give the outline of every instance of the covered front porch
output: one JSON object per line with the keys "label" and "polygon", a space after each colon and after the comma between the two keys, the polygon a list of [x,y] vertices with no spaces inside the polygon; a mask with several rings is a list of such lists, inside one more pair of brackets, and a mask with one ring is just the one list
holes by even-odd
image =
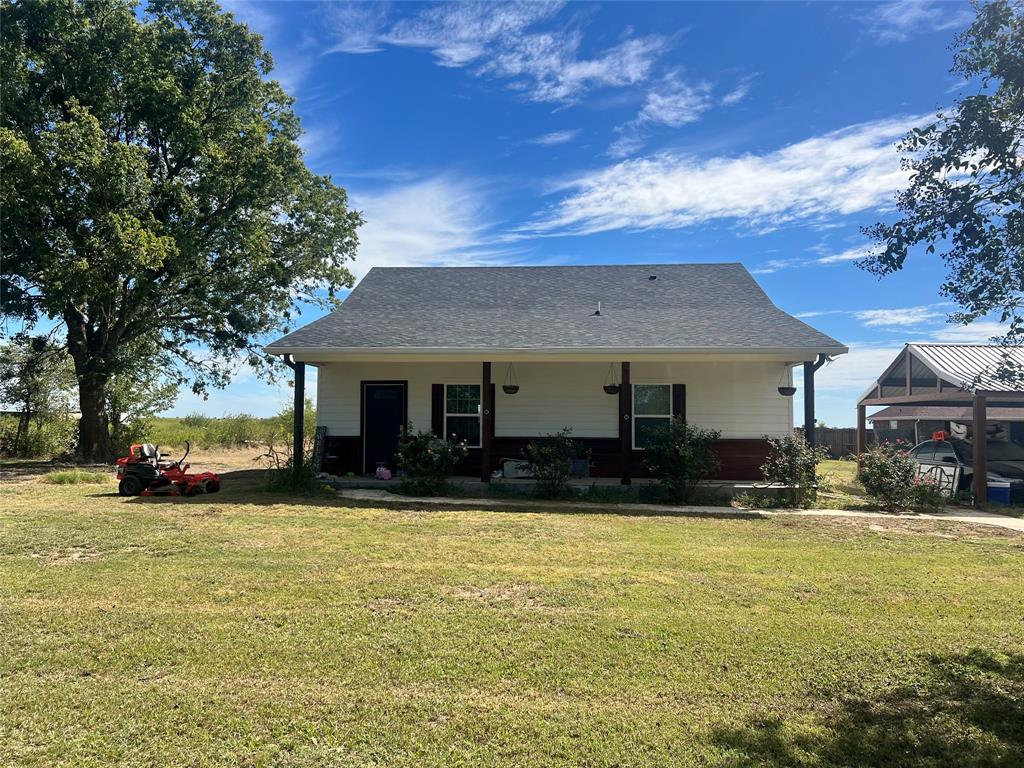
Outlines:
{"label": "covered front porch", "polygon": [[[549,355],[507,355],[488,360],[426,356],[402,359],[392,355],[358,359],[308,360],[318,367],[317,400],[318,425],[324,429],[321,470],[362,482],[382,464],[394,470],[398,431],[406,425],[465,443],[469,453],[455,473],[486,484],[500,474],[504,460],[521,461],[524,447],[532,440],[568,427],[587,462],[584,483],[611,482],[627,485],[648,476],[643,460],[644,445],[654,427],[675,417],[722,434],[714,447],[722,466],[717,481],[758,481],[768,448],[765,436],[785,436],[793,427],[792,372],[795,365],[804,365],[805,419],[814,424],[813,374],[822,361],[803,361],[781,351],[769,354],[646,355],[627,360],[595,355],[556,360]],[[297,383],[301,383],[303,362],[294,362]],[[296,402],[304,395],[297,386]],[[296,422],[298,434],[306,426]]]}

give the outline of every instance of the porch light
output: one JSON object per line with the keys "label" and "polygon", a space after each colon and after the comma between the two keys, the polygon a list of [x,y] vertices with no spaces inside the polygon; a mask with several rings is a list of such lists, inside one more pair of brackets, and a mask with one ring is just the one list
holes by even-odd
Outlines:
{"label": "porch light", "polygon": [[615,395],[619,393],[620,387],[613,363],[610,363],[608,372],[603,387],[605,393],[611,395]]}
{"label": "porch light", "polygon": [[512,395],[516,394],[519,390],[519,387],[512,363],[509,363],[507,367],[504,382],[502,386],[502,389],[505,394]]}

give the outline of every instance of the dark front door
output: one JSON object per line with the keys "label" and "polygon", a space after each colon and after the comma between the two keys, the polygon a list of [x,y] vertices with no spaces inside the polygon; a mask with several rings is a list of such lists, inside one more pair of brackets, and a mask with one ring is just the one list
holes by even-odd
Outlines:
{"label": "dark front door", "polygon": [[364,472],[373,473],[381,462],[393,471],[397,468],[395,456],[397,450],[399,433],[406,420],[406,384],[402,383],[364,383],[363,399],[364,403],[363,426],[364,448]]}

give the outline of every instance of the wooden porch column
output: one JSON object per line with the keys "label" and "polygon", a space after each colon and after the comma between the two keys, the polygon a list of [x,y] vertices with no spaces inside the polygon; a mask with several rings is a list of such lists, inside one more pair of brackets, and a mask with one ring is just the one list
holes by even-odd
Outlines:
{"label": "wooden porch column", "polygon": [[493,390],[491,384],[491,362],[483,362],[482,369],[481,401],[482,407],[481,430],[481,481],[487,483],[491,481],[491,446],[493,431],[493,417],[494,413]]}
{"label": "wooden porch column", "polygon": [[866,447],[866,406],[858,404],[857,408],[856,449],[857,465],[858,473],[862,468],[863,461],[861,456]]}
{"label": "wooden porch column", "polygon": [[631,485],[630,466],[632,451],[632,390],[630,378],[630,362],[621,362],[619,402],[619,433],[621,457],[621,485]]}
{"label": "wooden porch column", "polygon": [[807,445],[813,447],[816,442],[815,417],[815,400],[814,377],[816,369],[814,362],[810,361],[804,361],[803,367],[804,411],[804,434]]}
{"label": "wooden porch column", "polygon": [[974,397],[973,410],[973,453],[972,451],[973,490],[976,506],[987,504],[987,450],[986,419],[987,415],[986,396],[977,393]]}
{"label": "wooden porch column", "polygon": [[[304,409],[305,399],[304,394],[305,362],[294,362],[290,355],[285,355],[282,360],[294,371],[293,430],[293,472],[297,475],[301,472],[304,459],[303,455],[304,439]],[[314,471],[319,471],[320,467],[314,467]]]}

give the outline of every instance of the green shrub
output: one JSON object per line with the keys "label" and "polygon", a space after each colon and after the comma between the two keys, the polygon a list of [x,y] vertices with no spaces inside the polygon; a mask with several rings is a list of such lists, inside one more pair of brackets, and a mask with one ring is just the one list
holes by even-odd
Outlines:
{"label": "green shrub", "polygon": [[571,428],[565,428],[556,433],[542,436],[528,443],[523,452],[523,456],[531,474],[536,480],[536,494],[543,498],[560,498],[570,494],[569,480],[571,476],[571,466],[574,459],[581,457],[579,447],[571,437]]}
{"label": "green shrub", "polygon": [[869,497],[887,512],[896,513],[913,509],[916,501],[916,486],[917,464],[908,452],[909,444],[903,440],[895,443],[884,443],[873,447],[862,455],[862,466],[859,474],[859,478]]}
{"label": "green shrub", "polygon": [[403,473],[402,484],[407,492],[428,495],[437,495],[443,493],[447,485],[447,479],[452,473],[456,465],[466,457],[468,451],[464,443],[450,442],[437,437],[430,431],[413,432],[411,424],[399,435],[398,454],[398,463]]}
{"label": "green shrub", "polygon": [[766,480],[786,486],[785,497],[793,506],[805,506],[815,498],[817,485],[817,465],[828,457],[827,448],[809,446],[803,436],[791,434],[781,438],[766,438],[769,444],[769,454],[765,463],[760,468]]}
{"label": "green shrub", "polygon": [[109,476],[103,473],[74,469],[49,472],[44,476],[43,481],[47,483],[62,485],[87,484],[103,484],[108,482]]}
{"label": "green shrub", "polygon": [[692,503],[697,500],[697,491],[700,483],[710,478],[719,470],[719,460],[711,445],[720,438],[721,432],[693,426],[678,418],[673,418],[667,428],[653,435],[651,443],[644,452],[644,464],[659,478],[661,487],[668,501],[676,503]]}
{"label": "green shrub", "polygon": [[948,496],[934,479],[928,477],[924,478],[916,478],[913,489],[914,509],[920,512],[938,512],[944,507],[948,500]]}

